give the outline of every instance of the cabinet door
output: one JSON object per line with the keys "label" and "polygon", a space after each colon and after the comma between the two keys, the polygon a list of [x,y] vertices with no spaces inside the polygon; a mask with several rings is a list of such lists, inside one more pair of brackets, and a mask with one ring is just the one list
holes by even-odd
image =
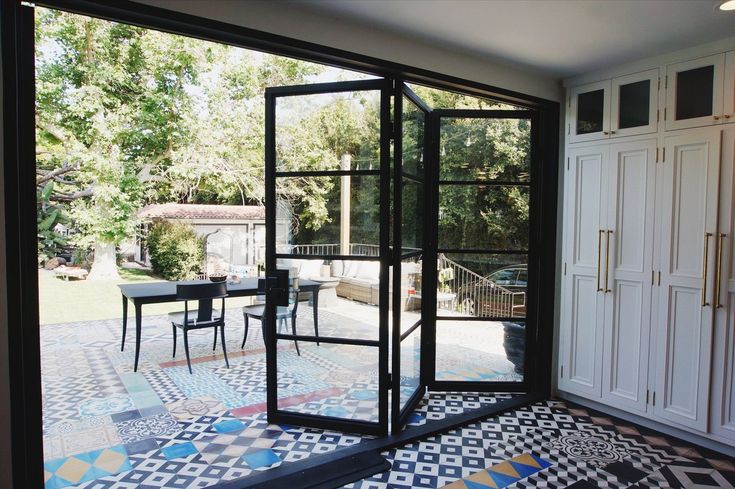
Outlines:
{"label": "cabinet door", "polygon": [[656,382],[654,412],[659,417],[704,431],[707,426],[707,413],[710,373],[713,307],[713,284],[715,237],[717,221],[720,145],[720,129],[711,128],[665,138],[665,158],[661,181],[663,198],[660,216],[660,255],[661,281],[658,290],[658,320],[656,338]]}
{"label": "cabinet door", "polygon": [[591,397],[601,397],[601,365],[604,294],[602,287],[602,244],[604,240],[602,230],[606,217],[606,209],[603,204],[607,185],[607,170],[608,144],[586,148],[576,148],[569,152],[569,168],[567,172],[567,188],[565,199],[564,231],[567,237],[565,255],[566,268],[561,340],[561,373],[558,386],[563,390]]}
{"label": "cabinet door", "polygon": [[724,107],[723,114],[723,118],[724,122],[730,122],[735,123],[735,51],[731,51],[726,54],[725,61],[725,73],[724,88],[723,103]]}
{"label": "cabinet door", "polygon": [[656,164],[656,139],[635,142],[614,144],[610,148],[607,231],[605,244],[604,285],[606,298],[604,332],[602,396],[606,403],[627,410],[645,412],[648,369],[651,308],[653,242]]}
{"label": "cabinet door", "polygon": [[611,137],[619,137],[653,133],[657,131],[658,87],[658,68],[647,71],[613,79],[611,83],[610,130]]}
{"label": "cabinet door", "polygon": [[723,107],[723,83],[725,59],[724,53],[716,55],[667,66],[666,85],[666,130],[678,129],[716,124],[721,120]]}
{"label": "cabinet door", "polygon": [[570,142],[574,143],[608,138],[610,129],[609,123],[610,97],[610,80],[570,88],[570,111],[567,132]]}
{"label": "cabinet door", "polygon": [[711,409],[712,416],[711,429],[715,434],[735,440],[735,250],[733,246],[733,232],[735,221],[733,210],[735,203],[734,175],[735,167],[735,125],[730,125],[723,131],[722,142],[721,176],[718,242],[716,266],[716,290],[714,345],[713,382]]}

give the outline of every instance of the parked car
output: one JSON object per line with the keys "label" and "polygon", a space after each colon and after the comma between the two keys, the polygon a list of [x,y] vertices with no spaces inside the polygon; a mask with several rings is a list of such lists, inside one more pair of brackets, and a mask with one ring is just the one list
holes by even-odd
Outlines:
{"label": "parked car", "polygon": [[501,317],[525,317],[525,307],[527,280],[528,273],[526,264],[518,264],[504,267],[494,271],[482,278],[461,286],[457,294],[459,304],[463,313],[471,316],[484,317],[496,316]]}

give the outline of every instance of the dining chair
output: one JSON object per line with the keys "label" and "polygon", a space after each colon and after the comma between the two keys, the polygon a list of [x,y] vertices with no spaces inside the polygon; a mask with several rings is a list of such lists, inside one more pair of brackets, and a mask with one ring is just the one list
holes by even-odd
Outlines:
{"label": "dining chair", "polygon": [[[210,328],[214,328],[214,339],[213,352],[216,348],[218,327],[221,336],[221,340],[226,366],[229,367],[226,349],[225,334],[225,299],[227,295],[227,283],[223,282],[188,284],[177,284],[176,291],[176,301],[184,301],[184,311],[169,314],[169,319],[172,323],[173,337],[173,356],[176,356],[177,336],[177,328],[183,330],[185,352],[189,371],[192,374],[188,337],[188,332],[192,330]],[[221,299],[221,306],[219,312],[212,307],[214,299]],[[189,309],[189,301],[198,301],[198,307],[194,310]]]}
{"label": "dining chair", "polygon": [[[296,321],[299,301],[298,298],[299,294],[298,281],[297,277],[289,280],[289,302],[288,306],[276,306],[276,317],[279,327],[280,333],[290,318],[292,331],[292,335],[296,335]],[[257,298],[259,303],[252,305],[243,307],[244,327],[244,333],[241,348],[244,348],[248,334],[250,318],[256,319],[261,322],[263,333],[263,338],[265,338],[265,324],[264,320],[265,312],[265,279],[259,279],[258,284],[258,293]],[[294,340],[297,353],[300,357],[300,352],[298,342]]]}

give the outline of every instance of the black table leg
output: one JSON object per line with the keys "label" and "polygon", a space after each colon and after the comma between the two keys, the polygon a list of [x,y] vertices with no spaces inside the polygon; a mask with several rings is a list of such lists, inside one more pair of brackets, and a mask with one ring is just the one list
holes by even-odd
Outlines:
{"label": "black table leg", "polygon": [[135,353],[134,372],[137,372],[138,364],[139,360],[140,346],[142,319],[142,305],[138,303],[135,303],[135,315],[136,325],[135,348]]}
{"label": "black table leg", "polygon": [[121,351],[124,351],[125,341],[126,337],[128,309],[128,299],[122,294],[122,307],[123,311],[122,324],[122,338]]}
{"label": "black table leg", "polygon": [[318,298],[319,288],[315,288],[312,294],[313,317],[314,323],[314,327],[315,335],[317,338],[317,346],[321,345],[318,340],[319,335],[318,332]]}

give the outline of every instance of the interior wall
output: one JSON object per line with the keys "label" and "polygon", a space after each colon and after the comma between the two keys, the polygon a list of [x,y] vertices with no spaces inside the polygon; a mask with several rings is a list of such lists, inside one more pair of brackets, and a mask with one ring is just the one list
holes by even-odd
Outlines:
{"label": "interior wall", "polygon": [[337,17],[318,15],[302,7],[278,1],[251,0],[246,3],[223,0],[134,0],[150,5],[302,40],[458,77],[555,101],[563,100],[560,80],[540,74],[522,70],[509,65],[420,42],[410,38],[383,31]]}

